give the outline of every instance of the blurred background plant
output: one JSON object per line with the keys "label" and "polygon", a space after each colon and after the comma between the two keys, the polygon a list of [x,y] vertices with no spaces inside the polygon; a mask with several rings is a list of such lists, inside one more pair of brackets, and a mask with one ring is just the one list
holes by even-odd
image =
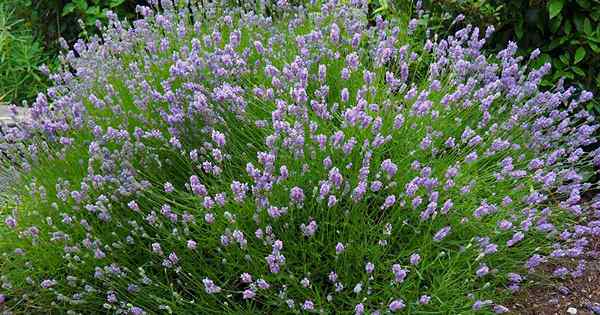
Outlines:
{"label": "blurred background plant", "polygon": [[[487,49],[492,52],[504,47],[508,41],[516,41],[523,56],[540,47],[542,54],[535,63],[551,62],[553,72],[545,78],[544,85],[549,87],[561,77],[565,78],[566,82],[592,91],[596,94],[600,93],[600,0],[424,0],[421,5],[425,10],[420,16],[419,22],[428,25],[432,32],[446,36],[468,23],[484,28],[488,25],[495,25],[496,32]],[[13,0],[2,5],[1,37],[2,70],[0,76],[0,101],[18,103],[24,100],[30,100],[43,88],[45,80],[36,68],[43,63],[57,64],[58,40],[62,36],[71,45],[79,37],[86,37],[94,33],[96,20],[105,22],[107,10],[115,11],[120,18],[131,20],[136,19],[135,6],[148,3],[143,0]],[[385,18],[404,16],[407,11],[416,15],[416,0],[368,0],[371,19],[374,23],[376,15],[381,15]],[[252,0],[225,1],[229,5],[247,6]],[[265,5],[276,5],[276,0],[264,0]],[[292,5],[300,4],[303,0],[287,0]],[[457,15],[465,18],[458,23],[454,22]],[[600,106],[595,107],[600,113]]]}
{"label": "blurred background plant", "polygon": [[[492,39],[488,43],[487,51],[497,51],[504,47],[508,41],[515,41],[519,47],[521,55],[527,55],[537,48],[541,49],[541,55],[536,62],[535,67],[550,61],[553,71],[546,77],[542,85],[550,87],[561,78],[565,78],[565,83],[592,91],[597,96],[600,92],[600,0],[432,0],[427,0],[422,2],[426,12],[422,17],[422,21],[428,24],[430,29],[441,36],[447,36],[466,24],[476,25],[483,29],[488,25],[493,25],[496,30]],[[402,2],[387,0],[370,0],[371,4],[376,7],[375,13],[389,16],[397,13]],[[600,112],[600,108],[596,101],[595,111]],[[454,20],[460,15],[459,21]]]}
{"label": "blurred background plant", "polygon": [[58,50],[58,39],[61,37],[65,38],[69,43],[73,43],[78,38],[89,32],[94,32],[96,20],[106,22],[106,12],[110,10],[116,13],[122,19],[126,19],[130,20],[136,17],[135,10],[136,4],[146,4],[146,1],[138,0],[16,0],[18,3],[16,11],[17,16],[30,22],[31,27],[36,36],[42,40],[47,50],[54,53]]}
{"label": "blurred background plant", "polygon": [[47,78],[40,72],[39,67],[46,63],[51,69],[58,64],[58,57],[59,48],[58,39],[62,37],[70,44],[74,43],[79,37],[86,37],[94,33],[96,20],[106,22],[106,11],[112,10],[122,19],[132,19],[136,18],[135,9],[136,4],[146,4],[146,1],[138,0],[13,0],[0,3],[0,103],[10,103],[21,104],[23,100],[30,101],[47,86]]}
{"label": "blurred background plant", "polygon": [[16,102],[23,99],[29,99],[45,86],[45,79],[39,72],[38,67],[46,61],[47,57],[43,51],[43,46],[35,37],[32,33],[29,25],[23,20],[18,18],[15,14],[15,8],[4,3],[0,3],[0,103],[7,102]]}

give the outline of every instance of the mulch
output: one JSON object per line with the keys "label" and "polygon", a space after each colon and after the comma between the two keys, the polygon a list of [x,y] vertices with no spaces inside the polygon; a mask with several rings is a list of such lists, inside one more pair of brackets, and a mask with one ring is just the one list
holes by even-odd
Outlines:
{"label": "mulch", "polygon": [[[511,310],[513,314],[536,315],[572,314],[587,315],[600,314],[600,239],[592,239],[590,243],[590,252],[583,258],[586,262],[586,267],[584,275],[576,278],[570,277],[564,280],[548,280],[537,285],[520,290],[507,305]],[[555,267],[557,262],[546,262],[537,272],[537,277],[542,278],[549,279]],[[558,262],[562,265],[577,265],[578,260],[564,260]]]}

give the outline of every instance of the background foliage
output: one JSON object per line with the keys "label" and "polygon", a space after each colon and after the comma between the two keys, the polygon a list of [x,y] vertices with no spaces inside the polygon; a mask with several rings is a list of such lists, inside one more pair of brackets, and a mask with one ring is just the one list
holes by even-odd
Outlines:
{"label": "background foliage", "polygon": [[6,101],[13,101],[31,97],[44,86],[44,79],[38,72],[38,66],[42,64],[47,58],[43,53],[43,48],[39,41],[36,40],[25,21],[16,17],[14,8],[4,3],[0,3],[0,103]]}
{"label": "background foliage", "polygon": [[18,3],[16,12],[17,16],[28,21],[35,35],[43,41],[47,50],[52,53],[56,53],[58,49],[57,41],[61,37],[65,38],[69,43],[74,42],[78,37],[94,31],[96,19],[102,22],[106,22],[106,12],[110,10],[116,13],[122,18],[131,20],[135,18],[135,6],[138,4],[145,4],[147,1],[135,0],[17,0]]}
{"label": "background foliage", "polygon": [[452,31],[449,26],[457,15],[463,14],[465,18],[463,24],[470,23],[482,27],[490,24],[495,26],[496,32],[488,49],[497,50],[503,47],[509,41],[516,41],[524,56],[539,47],[542,54],[537,63],[551,62],[553,70],[552,74],[546,77],[544,83],[547,87],[562,77],[569,83],[592,91],[597,95],[600,89],[600,0],[514,0],[510,1],[498,0],[443,0],[441,1],[426,1],[425,6],[433,10],[432,24],[439,25],[438,29]]}
{"label": "background foliage", "polygon": [[24,100],[31,101],[35,95],[46,87],[46,79],[39,69],[42,64],[47,63],[51,68],[58,63],[57,59],[59,48],[58,39],[62,37],[70,44],[74,43],[78,37],[86,37],[95,31],[96,20],[106,22],[106,11],[113,10],[119,17],[130,20],[136,18],[135,6],[139,4],[146,4],[146,1],[138,0],[15,0],[0,4],[0,103],[4,102],[20,104]]}
{"label": "background foliage", "polygon": [[[425,0],[422,5],[429,12],[425,16],[431,29],[443,36],[448,35],[464,24],[469,23],[482,27],[495,25],[496,31],[488,50],[498,50],[509,41],[516,41],[524,56],[538,47],[543,53],[536,63],[552,62],[553,73],[546,77],[544,83],[547,87],[563,76],[569,83],[592,91],[597,95],[600,89],[600,0],[594,0],[445,0]],[[135,5],[148,3],[143,0],[15,0],[3,6],[2,43],[14,42],[10,48],[17,52],[9,52],[4,44],[2,53],[3,67],[0,80],[1,101],[19,103],[24,99],[30,100],[43,86],[44,79],[36,69],[43,62],[55,63],[58,52],[58,38],[63,37],[71,44],[80,36],[86,36],[95,31],[96,20],[106,21],[105,13],[109,10],[116,12],[121,18],[136,19]],[[373,19],[377,15],[389,16],[415,9],[415,1],[370,0],[371,15]],[[463,22],[453,24],[455,17],[462,14],[465,18]],[[9,19],[13,24],[8,31]],[[15,72],[25,74],[15,76]],[[303,1],[290,1],[296,4]],[[13,17],[5,17],[10,13]]]}

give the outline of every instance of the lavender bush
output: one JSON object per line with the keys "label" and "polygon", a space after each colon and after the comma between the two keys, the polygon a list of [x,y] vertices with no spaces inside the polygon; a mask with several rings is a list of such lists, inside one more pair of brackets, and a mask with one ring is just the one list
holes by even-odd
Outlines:
{"label": "lavender bush", "polygon": [[587,150],[599,125],[582,107],[593,95],[559,85],[550,93],[537,88],[549,65],[533,70],[527,65],[537,56],[517,57],[514,43],[493,57],[480,52],[492,31],[468,27],[443,40],[428,32],[418,19],[376,20],[376,25],[368,26],[366,1],[330,1],[298,8],[279,1],[277,19],[219,5],[201,9],[162,2],[161,10],[137,7],[142,18],[128,26],[111,14],[101,36],[77,43],[63,58],[64,72],[49,75],[56,84],[32,104],[30,121],[0,139],[8,158],[4,163],[21,173],[2,209],[0,309],[10,313],[241,314],[329,313],[342,314],[507,312],[502,302],[528,280],[528,273],[544,262],[563,258],[553,275],[558,278],[581,276],[589,237],[600,234],[600,200],[585,194],[595,190],[594,167],[600,164],[599,150]]}

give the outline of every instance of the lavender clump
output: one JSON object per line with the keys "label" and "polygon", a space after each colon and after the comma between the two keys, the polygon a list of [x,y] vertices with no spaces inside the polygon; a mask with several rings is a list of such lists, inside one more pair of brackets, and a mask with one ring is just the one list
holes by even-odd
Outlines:
{"label": "lavender clump", "polygon": [[[446,308],[446,312],[482,311],[507,312],[509,308],[497,303],[497,287],[516,292],[527,276],[547,261],[565,257],[578,261],[587,253],[590,238],[599,234],[600,199],[592,194],[598,183],[589,175],[600,166],[599,150],[591,150],[599,124],[584,108],[593,95],[560,85],[543,92],[539,85],[550,65],[534,69],[527,58],[517,56],[514,42],[493,57],[480,51],[493,30],[467,26],[444,40],[425,28],[422,14],[405,22],[376,17],[374,26],[367,21],[368,1],[325,1],[318,5],[297,6],[279,0],[275,18],[260,14],[261,5],[233,9],[213,3],[201,8],[154,0],[151,7],[137,6],[140,19],[127,24],[109,12],[109,24],[99,26],[102,35],[79,41],[62,54],[63,70],[49,75],[54,84],[31,105],[31,120],[1,136],[0,143],[19,167],[14,198],[2,202],[3,235],[0,310],[32,306],[73,313],[108,312],[119,314],[258,312],[263,313],[308,312],[370,314]],[[577,266],[557,266],[552,275],[561,279],[582,276],[586,268],[582,260]]]}

